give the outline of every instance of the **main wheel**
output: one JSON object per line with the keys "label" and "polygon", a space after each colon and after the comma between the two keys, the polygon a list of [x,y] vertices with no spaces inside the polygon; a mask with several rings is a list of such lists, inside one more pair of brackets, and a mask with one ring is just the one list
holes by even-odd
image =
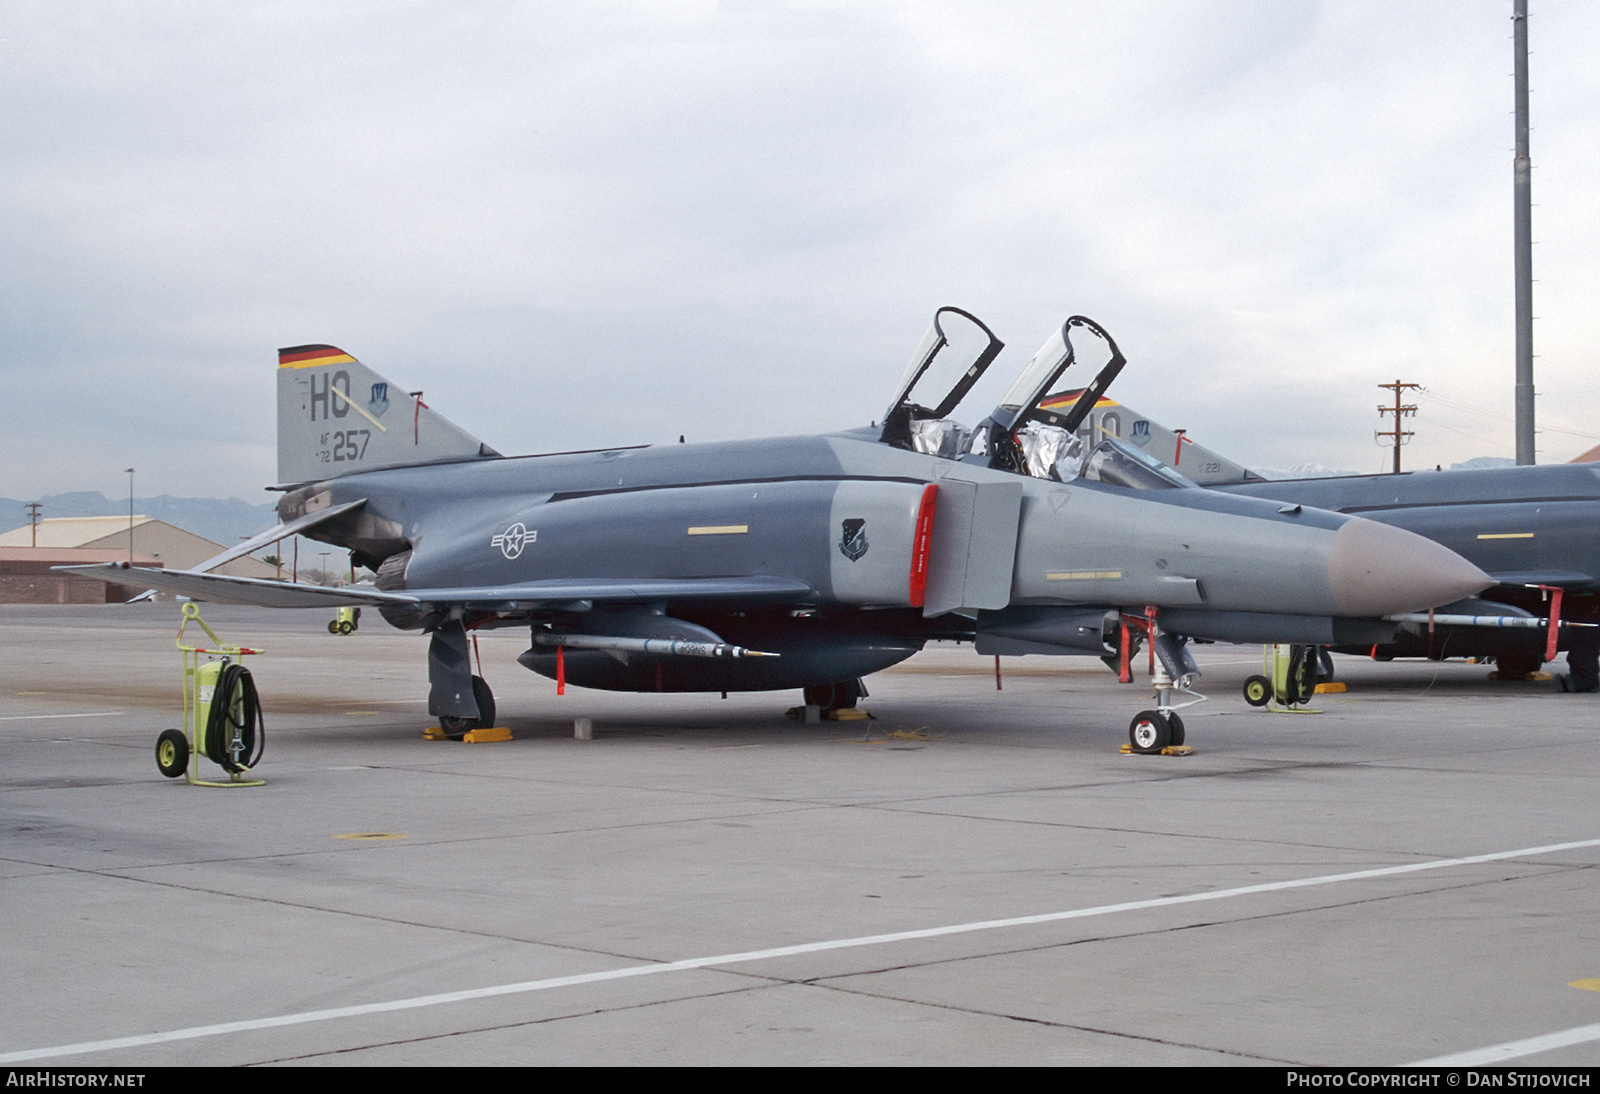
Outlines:
{"label": "main wheel", "polygon": [[471,679],[473,695],[479,711],[477,717],[459,716],[440,716],[440,726],[447,736],[453,739],[459,739],[472,729],[487,728],[494,726],[496,709],[492,691],[487,683],[481,677],[474,675]]}
{"label": "main wheel", "polygon": [[1165,715],[1169,728],[1170,746],[1182,746],[1185,742],[1185,729],[1183,721],[1176,713],[1169,713]]}
{"label": "main wheel", "polygon": [[859,697],[853,682],[846,682],[811,686],[803,689],[803,697],[806,704],[815,705],[823,709],[849,709],[855,707]]}
{"label": "main wheel", "polygon": [[1272,683],[1263,675],[1251,675],[1245,682],[1243,688],[1244,698],[1249,705],[1256,707],[1266,707],[1272,695]]}
{"label": "main wheel", "polygon": [[1158,753],[1171,742],[1171,731],[1166,717],[1158,711],[1149,710],[1138,713],[1130,724],[1129,735],[1133,751],[1144,754]]}
{"label": "main wheel", "polygon": [[328,632],[331,634],[337,634],[339,629],[339,625],[337,620],[330,620],[327,625]]}
{"label": "main wheel", "polygon": [[349,620],[339,622],[338,627],[338,633],[345,636],[350,635],[354,629],[353,625]]}
{"label": "main wheel", "polygon": [[182,732],[174,729],[167,729],[159,735],[155,750],[156,760],[160,773],[169,778],[176,778],[184,775],[188,766],[189,750],[187,738]]}
{"label": "main wheel", "polygon": [[1537,655],[1518,652],[1496,655],[1497,669],[1502,677],[1523,677],[1537,672],[1542,668],[1543,659]]}
{"label": "main wheel", "polygon": [[491,728],[495,722],[496,708],[493,694],[488,684],[480,676],[472,676],[473,695],[479,709],[479,714],[476,724],[476,728]]}

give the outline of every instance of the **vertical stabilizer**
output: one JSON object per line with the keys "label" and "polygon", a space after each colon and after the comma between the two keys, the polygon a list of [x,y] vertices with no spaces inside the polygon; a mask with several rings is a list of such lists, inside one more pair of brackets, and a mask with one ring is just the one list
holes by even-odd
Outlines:
{"label": "vertical stabilizer", "polygon": [[[1262,476],[1144,415],[1105,396],[1101,396],[1079,426],[1077,434],[1089,449],[1107,437],[1113,437],[1138,447],[1203,487],[1263,480]],[[1083,393],[1083,388],[1052,395],[1040,404],[1045,409],[1060,409],[1063,414]]]}
{"label": "vertical stabilizer", "polygon": [[280,349],[278,375],[278,482],[283,485],[331,478],[361,470],[447,459],[493,458],[500,454],[427,407],[420,394],[403,391],[343,351],[331,345],[306,345]]}

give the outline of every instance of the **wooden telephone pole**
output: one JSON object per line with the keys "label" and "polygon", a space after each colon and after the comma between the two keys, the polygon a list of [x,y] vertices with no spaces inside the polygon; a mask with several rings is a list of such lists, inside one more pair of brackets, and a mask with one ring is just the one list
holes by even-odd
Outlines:
{"label": "wooden telephone pole", "polygon": [[1414,383],[1405,383],[1397,379],[1394,383],[1377,385],[1381,388],[1392,390],[1394,394],[1394,403],[1392,407],[1380,405],[1378,409],[1380,416],[1394,414],[1394,429],[1387,431],[1377,431],[1374,435],[1378,438],[1391,438],[1393,449],[1393,474],[1401,474],[1401,447],[1414,433],[1402,429],[1402,418],[1416,414],[1417,408],[1416,404],[1402,404],[1402,392],[1406,389],[1420,389],[1421,385]]}

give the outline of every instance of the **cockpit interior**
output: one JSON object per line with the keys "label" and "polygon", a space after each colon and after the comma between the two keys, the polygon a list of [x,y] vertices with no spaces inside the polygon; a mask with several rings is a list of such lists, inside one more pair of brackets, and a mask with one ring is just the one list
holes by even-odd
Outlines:
{"label": "cockpit interior", "polygon": [[[1110,335],[1094,321],[1082,316],[1070,316],[1031,359],[995,409],[971,430],[950,416],[1003,349],[1003,343],[979,319],[960,308],[942,307],[918,347],[884,418],[880,441],[910,451],[1059,482],[1080,481],[1138,490],[1188,488],[1196,485],[1178,471],[1140,449],[1117,438],[1105,437],[1092,444],[1086,416],[1127,362]],[[1061,379],[1076,360],[1071,334],[1080,329],[1103,342],[1110,358],[1086,387],[1077,392],[1060,389]]]}

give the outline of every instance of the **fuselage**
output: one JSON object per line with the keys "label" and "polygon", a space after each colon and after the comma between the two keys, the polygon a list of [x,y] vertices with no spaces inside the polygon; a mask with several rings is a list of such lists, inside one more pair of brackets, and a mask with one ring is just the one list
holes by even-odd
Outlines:
{"label": "fuselage", "polygon": [[[1436,587],[1401,588],[1387,577],[1398,563],[1412,585],[1438,562],[1395,558],[1425,541],[1402,536],[1380,544],[1365,542],[1349,516],[1196,489],[1144,490],[1034,478],[887,446],[869,429],[841,434],[452,462],[358,472],[291,491],[279,507],[286,522],[306,510],[366,498],[364,507],[313,532],[378,571],[380,589],[519,588],[557,580],[603,582],[766,577],[785,581],[771,596],[656,598],[644,610],[781,657],[747,662],[668,663],[576,652],[567,654],[568,678],[601,686],[648,690],[773,688],[864,675],[908,656],[932,637],[971,638],[988,618],[1003,624],[1006,611],[1047,608],[1182,611],[1187,633],[1205,637],[1209,619],[1233,638],[1244,621],[1270,629],[1272,619],[1350,620],[1428,606]],[[475,612],[473,626],[549,624],[601,633],[643,633],[638,604],[620,613],[602,604],[553,602],[532,593]],[[925,563],[928,602],[917,588],[918,517],[930,502],[937,510]],[[428,612],[388,611],[392,623],[431,627]],[[550,652],[529,651],[537,672]]]}

